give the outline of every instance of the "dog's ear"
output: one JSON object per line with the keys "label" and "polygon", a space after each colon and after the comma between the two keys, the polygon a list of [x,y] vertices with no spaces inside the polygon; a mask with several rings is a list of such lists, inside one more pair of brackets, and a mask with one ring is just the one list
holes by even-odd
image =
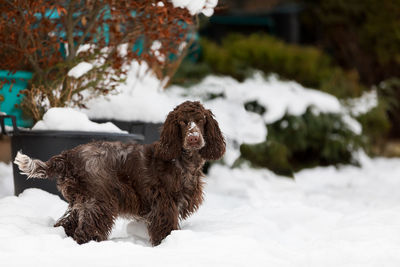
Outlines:
{"label": "dog's ear", "polygon": [[200,150],[200,153],[203,158],[207,160],[215,160],[219,159],[224,155],[225,151],[225,141],[219,127],[218,122],[214,119],[214,115],[210,110],[206,110],[206,122],[204,127],[204,131],[205,147]]}
{"label": "dog's ear", "polygon": [[158,145],[156,145],[156,157],[160,158],[164,160],[170,160],[178,158],[181,154],[182,146],[182,142],[181,133],[176,114],[175,110],[169,113],[163,125],[160,137],[160,141]]}

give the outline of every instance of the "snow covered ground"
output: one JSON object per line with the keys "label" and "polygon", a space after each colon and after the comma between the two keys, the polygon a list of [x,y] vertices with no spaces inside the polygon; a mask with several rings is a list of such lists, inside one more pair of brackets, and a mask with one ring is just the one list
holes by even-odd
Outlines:
{"label": "snow covered ground", "polygon": [[[206,179],[205,202],[196,214],[181,223],[181,230],[172,232],[158,247],[150,247],[143,225],[123,219],[117,221],[109,241],[79,245],[66,236],[62,228],[53,228],[53,224],[63,213],[67,204],[56,196],[37,189],[28,189],[18,197],[6,195],[11,191],[0,188],[0,266],[191,266],[400,266],[400,260],[400,186],[400,159],[370,159],[361,155],[362,168],[347,166],[337,169],[333,167],[309,169],[296,174],[296,180],[280,177],[266,170],[256,170],[245,167],[233,170],[221,165],[215,165]],[[11,165],[0,165],[0,183],[11,185]]]}

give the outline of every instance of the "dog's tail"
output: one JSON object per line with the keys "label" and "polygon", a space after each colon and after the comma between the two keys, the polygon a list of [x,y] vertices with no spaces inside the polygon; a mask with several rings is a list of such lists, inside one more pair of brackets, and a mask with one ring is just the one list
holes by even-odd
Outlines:
{"label": "dog's tail", "polygon": [[48,167],[46,163],[42,161],[37,159],[33,159],[26,155],[21,153],[22,152],[18,152],[15,158],[14,163],[17,165],[21,172],[20,173],[28,176],[28,180],[30,178],[36,178],[45,179],[49,176],[47,174],[48,168]]}

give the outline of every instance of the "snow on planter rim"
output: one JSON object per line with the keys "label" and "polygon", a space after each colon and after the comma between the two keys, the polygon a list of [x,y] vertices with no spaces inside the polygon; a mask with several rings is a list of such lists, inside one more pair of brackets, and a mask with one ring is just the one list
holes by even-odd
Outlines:
{"label": "snow on planter rim", "polygon": [[97,123],[90,121],[87,115],[81,112],[75,110],[71,108],[51,108],[44,114],[43,119],[37,122],[32,128],[32,130],[60,130],[83,131],[112,132],[117,133],[128,133],[120,129],[111,122],[103,123]]}

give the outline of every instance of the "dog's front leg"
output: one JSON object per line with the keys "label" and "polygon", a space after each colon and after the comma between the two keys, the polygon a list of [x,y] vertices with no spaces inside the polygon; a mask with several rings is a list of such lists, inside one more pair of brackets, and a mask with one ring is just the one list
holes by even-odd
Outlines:
{"label": "dog's front leg", "polygon": [[203,182],[199,181],[192,189],[185,189],[183,194],[183,198],[180,200],[179,204],[179,213],[182,220],[186,219],[190,215],[197,210],[203,201]]}
{"label": "dog's front leg", "polygon": [[160,197],[153,204],[151,213],[149,217],[148,230],[150,236],[150,240],[153,246],[159,245],[163,239],[171,233],[171,231],[178,229],[178,210],[176,205],[172,198]]}

